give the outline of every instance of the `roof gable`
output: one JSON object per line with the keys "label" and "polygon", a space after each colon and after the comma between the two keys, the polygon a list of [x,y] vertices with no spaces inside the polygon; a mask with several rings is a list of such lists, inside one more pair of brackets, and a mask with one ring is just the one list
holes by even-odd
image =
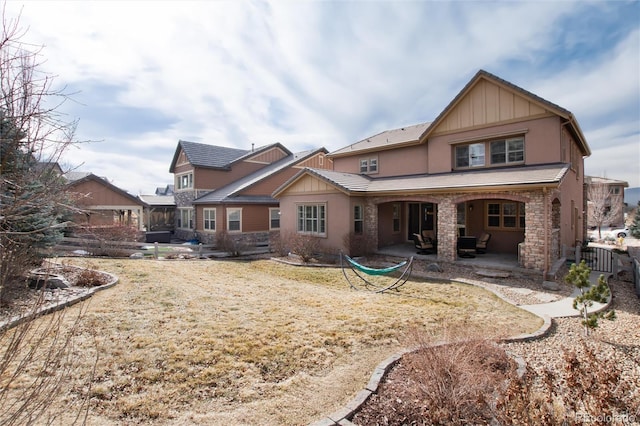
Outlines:
{"label": "roof gable", "polygon": [[[237,197],[249,188],[265,180],[290,167],[294,167],[305,162],[308,159],[320,153],[326,154],[328,152],[324,147],[316,150],[303,152],[289,155],[281,160],[268,165],[260,169],[229,184],[208,193],[198,199],[194,200],[193,204],[206,204],[219,203],[228,200],[233,197]],[[266,196],[261,198],[261,201],[268,201],[272,202],[271,194],[263,194]],[[259,199],[254,197],[254,200]]]}
{"label": "roof gable", "polygon": [[95,182],[111,191],[116,193],[120,196],[123,197],[137,205],[146,206],[145,202],[139,198],[132,195],[118,187],[114,185],[105,179],[95,175],[92,173],[86,173],[85,176],[75,179],[71,179],[67,178],[69,182],[67,185],[68,188],[74,188],[80,186],[84,183],[89,182]]}
{"label": "roof gable", "polygon": [[575,118],[571,112],[561,107],[484,70],[480,70],[437,117],[425,131],[420,138],[423,143],[432,135],[476,127],[490,126],[498,123],[511,122],[523,119],[553,115],[559,116],[568,123],[568,127],[586,156],[591,154],[585,138]]}

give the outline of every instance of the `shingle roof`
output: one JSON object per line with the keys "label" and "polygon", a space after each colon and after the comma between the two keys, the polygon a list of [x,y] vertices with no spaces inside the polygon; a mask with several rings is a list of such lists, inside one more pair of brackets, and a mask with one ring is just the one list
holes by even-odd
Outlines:
{"label": "shingle roof", "polygon": [[431,123],[427,122],[385,131],[352,144],[331,153],[330,156],[353,153],[360,151],[365,151],[374,149],[378,150],[383,149],[392,148],[398,145],[413,142],[417,142],[422,134],[428,127]]}
{"label": "shingle roof", "polygon": [[169,171],[173,174],[180,151],[184,152],[190,164],[196,167],[212,168],[217,169],[229,169],[232,163],[275,147],[279,147],[287,154],[292,154],[289,150],[279,143],[275,143],[252,149],[247,150],[180,140],[179,141]]}
{"label": "shingle roof", "polygon": [[337,188],[352,195],[358,194],[369,195],[376,193],[391,194],[395,193],[436,192],[464,190],[506,186],[520,186],[551,185],[560,183],[569,168],[566,164],[543,165],[509,168],[492,169],[427,175],[416,175],[387,178],[372,178],[371,176],[317,169],[305,169],[299,173],[275,191],[275,195],[281,192],[289,185],[306,173],[313,175],[333,185]]}
{"label": "shingle roof", "polygon": [[194,204],[206,204],[219,203],[233,198],[233,202],[264,203],[270,203],[277,202],[270,195],[260,196],[242,196],[236,194],[280,171],[301,161],[318,152],[327,152],[324,148],[316,150],[310,150],[290,155],[255,172],[233,182],[225,186],[212,191],[193,201]]}
{"label": "shingle roof", "polygon": [[195,166],[213,168],[227,168],[231,163],[247,154],[249,150],[225,147],[179,140],[179,146],[184,152],[190,163]]}

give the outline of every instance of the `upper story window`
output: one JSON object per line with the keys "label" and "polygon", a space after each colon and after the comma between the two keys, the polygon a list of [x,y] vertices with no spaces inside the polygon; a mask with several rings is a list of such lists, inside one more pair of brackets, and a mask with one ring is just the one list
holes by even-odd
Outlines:
{"label": "upper story window", "polygon": [[367,173],[377,173],[378,171],[378,158],[376,157],[373,157],[369,158],[364,158],[360,159],[360,173],[366,174]]}
{"label": "upper story window", "polygon": [[485,143],[476,143],[474,144],[464,145],[456,147],[456,168],[478,167],[485,165]]}
{"label": "upper story window", "polygon": [[176,187],[178,190],[187,189],[193,188],[193,173],[191,172],[189,173],[176,176]]}
{"label": "upper story window", "polygon": [[[524,163],[524,137],[517,137],[515,138],[503,139],[459,145],[455,146],[455,168],[467,168],[516,163]],[[489,155],[485,155],[487,151]]]}
{"label": "upper story window", "polygon": [[512,139],[500,140],[491,142],[490,146],[491,152],[491,164],[499,164],[523,162],[524,160],[524,138],[514,138]]}

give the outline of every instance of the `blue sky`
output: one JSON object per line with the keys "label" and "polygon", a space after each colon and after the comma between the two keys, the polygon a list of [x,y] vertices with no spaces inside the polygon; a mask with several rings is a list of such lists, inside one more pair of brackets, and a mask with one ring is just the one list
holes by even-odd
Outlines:
{"label": "blue sky", "polygon": [[575,1],[496,2],[480,1],[223,1],[7,1],[7,14],[13,17],[22,11],[20,22],[28,31],[23,39],[43,47],[43,69],[56,76],[56,83],[67,87],[75,102],[64,104],[64,112],[79,120],[76,139],[95,141],[67,151],[63,163],[106,177],[114,184],[134,194],[148,194],[173,181],[168,170],[179,139],[240,148],[280,142],[294,152],[325,146],[330,152],[381,131],[433,120],[479,69],[483,69],[563,107],[575,114],[593,153],[586,161],[587,174],[629,181],[630,187],[640,186],[640,1]]}

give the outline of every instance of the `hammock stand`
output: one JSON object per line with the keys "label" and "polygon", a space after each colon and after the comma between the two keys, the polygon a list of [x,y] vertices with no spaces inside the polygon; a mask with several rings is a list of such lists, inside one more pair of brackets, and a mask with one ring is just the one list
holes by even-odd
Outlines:
{"label": "hammock stand", "polygon": [[[397,289],[404,284],[409,278],[411,274],[414,257],[412,255],[409,259],[390,267],[378,269],[365,266],[360,264],[345,254],[341,253],[341,267],[344,275],[351,288],[358,290],[363,289],[377,293],[381,293],[393,289]],[[386,275],[405,267],[401,274],[394,282],[389,285],[382,285],[369,281],[363,274],[374,276]],[[357,277],[361,279],[364,284],[360,286],[354,284],[347,274],[346,267],[350,268]]]}

